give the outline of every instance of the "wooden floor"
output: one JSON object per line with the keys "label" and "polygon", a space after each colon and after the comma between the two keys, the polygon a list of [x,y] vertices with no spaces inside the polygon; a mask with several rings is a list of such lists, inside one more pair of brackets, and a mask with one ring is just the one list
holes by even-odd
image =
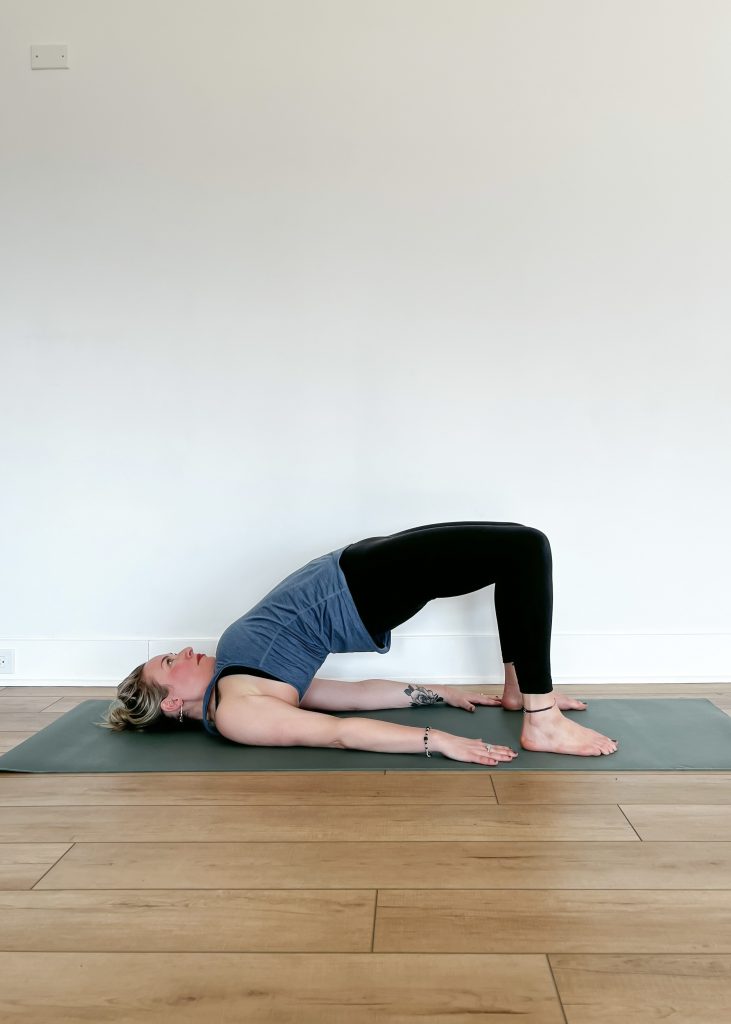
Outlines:
{"label": "wooden floor", "polygon": [[[644,1024],[657,1020],[680,1024],[729,1024],[731,1000],[731,773],[504,772],[233,773],[56,775],[0,774],[0,1019],[4,1024],[60,1022],[161,1022],[342,1024],[428,1022],[511,1024]],[[8,750],[84,699],[113,696],[113,688],[28,687],[0,689],[0,750]],[[591,687],[590,697],[704,696],[731,714],[731,686],[716,685]]]}

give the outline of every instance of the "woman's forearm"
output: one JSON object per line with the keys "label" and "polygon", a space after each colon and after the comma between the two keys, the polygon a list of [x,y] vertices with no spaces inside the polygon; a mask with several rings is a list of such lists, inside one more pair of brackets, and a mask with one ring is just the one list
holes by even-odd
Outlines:
{"label": "woman's forearm", "polygon": [[[356,749],[380,752],[403,753],[425,753],[424,737],[425,727],[404,726],[374,719],[358,718],[347,718],[342,720],[342,726],[339,732],[339,739],[344,749]],[[430,727],[428,736],[430,753],[440,752],[441,747],[440,741],[443,733]]]}
{"label": "woman's forearm", "polygon": [[385,709],[441,703],[445,702],[441,694],[442,686],[427,686],[417,683],[384,679],[367,679],[361,681],[358,688],[357,705],[352,710],[370,710]]}

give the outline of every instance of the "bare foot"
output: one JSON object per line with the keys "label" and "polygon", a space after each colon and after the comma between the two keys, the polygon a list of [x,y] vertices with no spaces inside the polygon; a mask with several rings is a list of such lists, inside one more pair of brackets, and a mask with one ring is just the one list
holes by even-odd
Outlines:
{"label": "bare foot", "polygon": [[528,750],[560,753],[584,756],[595,756],[616,752],[618,745],[616,741],[566,718],[557,705],[549,710],[524,715],[520,746]]}
{"label": "bare foot", "polygon": [[[501,701],[502,707],[508,710],[523,710],[523,700],[516,677],[514,682],[506,673],[506,677]],[[586,710],[587,704],[583,701],[569,697],[557,691],[553,691],[547,698],[548,703],[552,697],[556,698],[558,710]]]}

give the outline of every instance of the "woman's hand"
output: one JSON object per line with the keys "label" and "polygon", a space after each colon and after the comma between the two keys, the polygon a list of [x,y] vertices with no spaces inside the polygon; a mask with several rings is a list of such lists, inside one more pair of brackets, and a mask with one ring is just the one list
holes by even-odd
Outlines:
{"label": "woman's hand", "polygon": [[469,738],[443,732],[439,732],[435,737],[434,749],[445,757],[465,762],[493,765],[503,761],[511,761],[517,756],[517,752],[506,746],[489,744],[480,739]]}
{"label": "woman's hand", "polygon": [[451,706],[462,708],[468,711],[474,712],[477,705],[496,706],[502,706],[502,698],[480,693],[453,686],[434,687],[443,701]]}

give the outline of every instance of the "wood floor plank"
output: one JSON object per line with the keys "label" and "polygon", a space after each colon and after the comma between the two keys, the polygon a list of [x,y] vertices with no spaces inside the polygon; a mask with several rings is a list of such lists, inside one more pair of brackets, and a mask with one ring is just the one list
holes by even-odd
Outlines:
{"label": "wood floor plank", "polygon": [[16,843],[0,843],[0,890],[13,890],[30,889],[41,879],[52,866],[58,862],[71,847],[71,844]]}
{"label": "wood floor plank", "polygon": [[109,806],[180,805],[189,806],[279,804],[322,805],[347,803],[383,806],[393,804],[425,805],[430,807],[436,804],[497,804],[490,773],[394,772],[387,775],[382,772],[318,772],[315,779],[311,773],[295,772],[107,773],[95,775],[77,774],[66,775],[7,773],[0,776],[0,806],[51,806],[104,804]]}
{"label": "wood floor plank", "polygon": [[731,804],[731,772],[717,773],[660,772],[656,773],[628,772],[615,774],[590,772],[517,772],[493,773],[492,780],[500,804],[590,804],[597,803],[688,804]]}
{"label": "wood floor plank", "polygon": [[46,712],[39,712],[31,713],[10,711],[1,715],[0,726],[3,732],[36,732],[45,728],[63,715]]}
{"label": "wood floor plank", "polygon": [[49,698],[50,702],[45,710],[61,713],[65,713],[71,710],[90,699],[99,699],[86,696],[65,696],[57,699]]}
{"label": "wood floor plank", "polygon": [[722,955],[584,955],[554,954],[549,959],[569,1024],[646,1024],[650,1021],[670,1021],[674,1024],[728,1024],[731,1004],[731,957]]}
{"label": "wood floor plank", "polygon": [[29,891],[0,891],[0,950],[8,951],[189,952],[368,952],[371,948],[375,895],[373,890],[252,890],[240,889],[192,890],[134,890],[98,892],[79,890],[53,892]]}
{"label": "wood floor plank", "polygon": [[112,701],[116,696],[116,686],[107,684],[96,686],[68,685],[22,685],[5,688],[5,693],[20,696],[49,696],[57,698],[67,696],[79,696],[85,699],[101,699],[108,698]]}
{"label": "wood floor plank", "polygon": [[378,894],[373,949],[377,952],[472,952],[691,953],[731,953],[731,891],[532,890],[411,890],[380,890]]}
{"label": "wood floor plank", "polygon": [[[5,753],[17,746],[22,742],[34,735],[36,731],[30,731],[26,732],[0,732],[0,754]],[[0,771],[0,781],[5,777]]]}
{"label": "wood floor plank", "polygon": [[[36,713],[52,709],[60,713],[71,709],[66,707],[54,707],[62,702],[51,696],[17,696],[10,694],[5,696],[0,695],[0,722],[4,720],[6,715],[12,712],[17,713]],[[66,698],[66,700],[75,700],[78,704],[83,702],[83,698]]]}
{"label": "wood floor plank", "polygon": [[546,957],[517,955],[427,956],[356,954],[258,954],[0,953],[0,1016],[5,1024],[45,1024],[112,1021],[119,1024],[225,1024],[241,1021],[259,1024],[384,1024],[423,1024],[428,1021],[471,1024],[482,1019],[497,1024],[563,1024],[564,1020]]}
{"label": "wood floor plank", "polygon": [[[449,842],[363,842],[141,843],[77,843],[46,873],[33,880],[36,890],[80,889],[249,888],[369,888],[376,889],[421,887],[425,878],[437,889],[493,888],[530,889],[731,889],[731,843]],[[14,847],[9,844],[10,882],[28,850],[28,877],[43,867],[43,857],[31,845]],[[0,844],[0,883],[2,887],[5,846]],[[25,888],[31,886],[6,884],[3,888]],[[69,849],[59,845],[48,850]]]}
{"label": "wood floor plank", "polygon": [[5,842],[93,842],[190,841],[192,836],[198,841],[415,841],[640,841],[619,808],[614,805],[546,807],[505,807],[487,804],[435,805],[426,809],[399,804],[378,806],[340,804],[303,806],[292,804],[277,806],[249,806],[245,813],[232,811],[230,807],[181,806],[93,807],[0,807],[0,834]]}
{"label": "wood floor plank", "polygon": [[663,841],[676,839],[680,836],[687,840],[698,841],[731,841],[731,806],[701,804],[674,806],[651,804],[628,804],[622,803],[621,809],[644,841]]}

